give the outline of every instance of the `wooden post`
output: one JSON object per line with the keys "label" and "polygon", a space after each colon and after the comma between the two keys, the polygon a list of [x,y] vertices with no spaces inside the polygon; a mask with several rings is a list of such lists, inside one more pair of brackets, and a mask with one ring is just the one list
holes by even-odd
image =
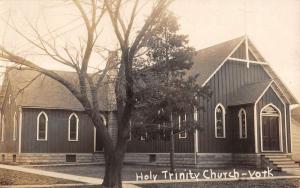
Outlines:
{"label": "wooden post", "polygon": [[174,133],[174,129],[173,120],[172,113],[171,111],[170,121],[171,129],[170,138],[171,142],[170,155],[170,172],[173,173],[175,172],[174,156],[175,148],[175,142]]}
{"label": "wooden post", "polygon": [[[198,132],[197,127],[194,132],[194,143],[195,141],[194,146],[194,159],[195,165],[197,165],[197,161],[198,145]],[[196,107],[194,107],[194,121],[197,122],[198,120],[198,111]]]}

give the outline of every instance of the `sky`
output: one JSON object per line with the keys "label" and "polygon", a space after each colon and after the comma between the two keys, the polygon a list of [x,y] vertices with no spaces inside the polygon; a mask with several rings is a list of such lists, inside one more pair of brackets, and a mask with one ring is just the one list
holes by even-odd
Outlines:
{"label": "sky", "polygon": [[[300,0],[294,0],[202,0],[175,0],[170,8],[176,15],[181,26],[181,33],[189,35],[190,45],[198,49],[203,48],[238,37],[246,34],[274,70],[300,102]],[[27,55],[38,61],[41,66],[54,69],[65,69],[65,68],[49,62],[38,56],[28,53],[32,52],[32,48],[5,24],[5,20],[14,20],[14,24],[18,25],[26,33],[30,34],[26,21],[37,21],[39,27],[42,33],[46,33],[46,28],[58,34],[62,42],[67,41],[75,43],[83,39],[74,36],[85,31],[82,22],[78,17],[75,7],[68,2],[64,1],[12,0],[2,0],[0,3],[1,9],[0,14],[2,19],[0,21],[0,41],[18,52],[21,51],[27,51]],[[101,47],[112,49],[117,47],[116,40],[112,33],[109,21],[104,19],[102,31],[104,37],[101,38]],[[137,21],[136,27],[138,27],[143,21],[150,9],[146,7]],[[96,55],[93,57],[95,60],[100,58]],[[40,20],[47,20],[47,22],[40,22]]]}

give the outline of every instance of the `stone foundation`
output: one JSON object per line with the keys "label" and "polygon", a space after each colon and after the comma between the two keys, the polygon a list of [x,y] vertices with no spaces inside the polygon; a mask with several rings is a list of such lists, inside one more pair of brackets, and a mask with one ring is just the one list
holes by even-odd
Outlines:
{"label": "stone foundation", "polygon": [[97,154],[89,153],[26,153],[16,154],[6,153],[2,153],[1,152],[0,157],[1,155],[0,162],[4,163],[8,163],[15,162],[21,164],[50,164],[61,163],[59,164],[68,163],[104,163],[104,157],[102,153]]}
{"label": "stone foundation", "polygon": [[[262,156],[259,154],[242,154],[220,153],[198,153],[196,157],[194,153],[176,153],[174,156],[175,166],[189,167],[196,166],[202,168],[216,168],[233,166],[242,167],[250,167],[261,168],[263,165]],[[0,153],[0,162],[7,163],[15,162],[21,164],[53,164],[58,163],[62,164],[67,163],[104,163],[104,153],[26,153],[18,154],[4,153]],[[124,164],[141,164],[146,165],[165,166],[169,166],[170,157],[169,153],[126,153],[124,160]]]}
{"label": "stone foundation", "polygon": [[[196,166],[202,168],[216,168],[233,166],[242,167],[247,167],[260,168],[262,167],[261,156],[260,154],[243,154],[221,153],[198,153],[196,158],[195,154],[190,153],[182,154],[176,153],[174,156],[175,165],[180,166]],[[169,153],[126,153],[125,160],[124,158],[124,163],[135,164],[160,165],[158,166],[168,166],[170,162],[170,157]]]}

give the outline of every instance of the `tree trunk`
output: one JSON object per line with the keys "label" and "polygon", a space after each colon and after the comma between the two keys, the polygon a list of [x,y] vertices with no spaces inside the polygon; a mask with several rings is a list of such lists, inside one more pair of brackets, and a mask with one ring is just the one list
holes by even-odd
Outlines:
{"label": "tree trunk", "polygon": [[88,114],[92,121],[95,127],[99,128],[101,130],[100,133],[101,140],[103,144],[104,148],[105,166],[105,173],[103,182],[101,187],[110,188],[122,188],[122,179],[121,174],[123,165],[123,161],[126,149],[126,143],[125,141],[117,143],[117,146],[114,146],[113,141],[106,128],[104,125],[101,125],[101,118],[100,114],[96,111],[90,111],[90,113]]}
{"label": "tree trunk", "polygon": [[122,171],[124,155],[124,152],[120,151],[118,152],[110,152],[112,153],[105,152],[105,174],[104,179],[102,185],[102,187],[107,188],[122,188]]}

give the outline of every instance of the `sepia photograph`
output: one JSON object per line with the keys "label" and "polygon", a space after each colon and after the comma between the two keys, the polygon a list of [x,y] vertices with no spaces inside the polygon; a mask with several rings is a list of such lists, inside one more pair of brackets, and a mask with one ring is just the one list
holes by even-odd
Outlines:
{"label": "sepia photograph", "polygon": [[300,188],[300,0],[101,0],[0,0],[0,188],[42,188],[46,187],[103,188],[248,188],[254,187],[273,188]]}

